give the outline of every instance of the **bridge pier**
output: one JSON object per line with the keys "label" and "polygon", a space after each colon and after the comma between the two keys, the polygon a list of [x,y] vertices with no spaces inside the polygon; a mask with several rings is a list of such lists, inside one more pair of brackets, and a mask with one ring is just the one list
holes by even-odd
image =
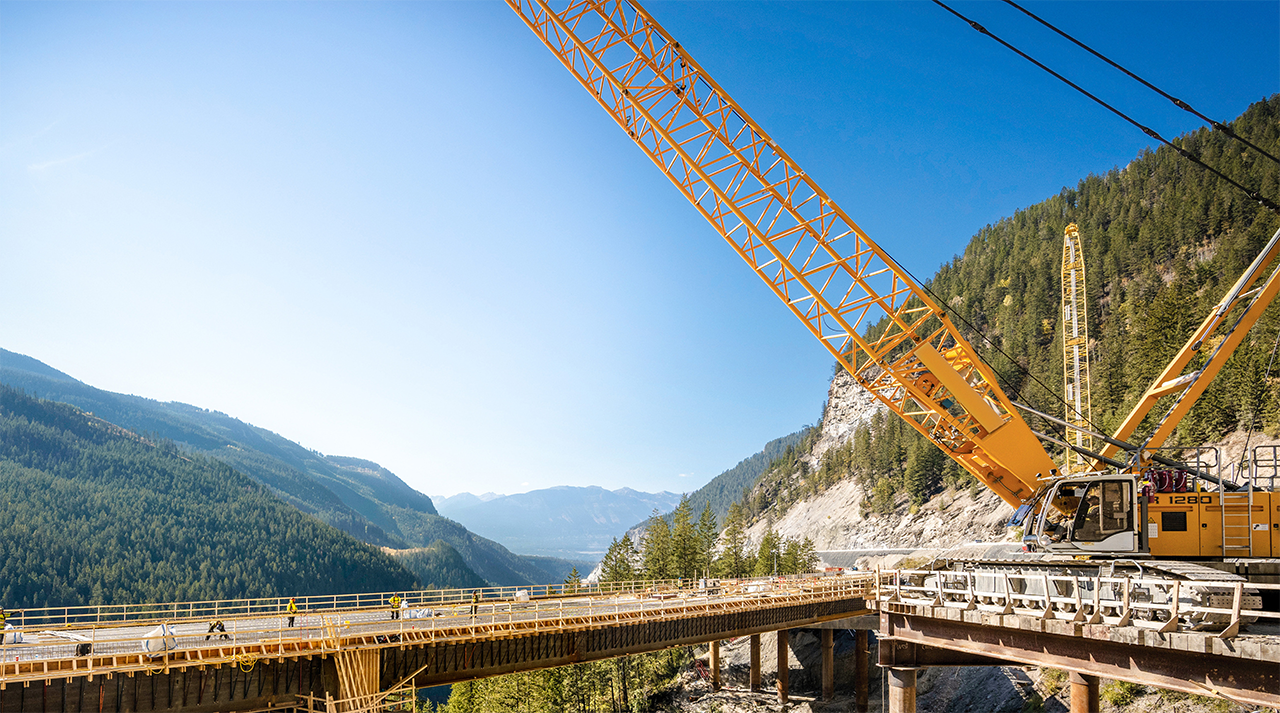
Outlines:
{"label": "bridge pier", "polygon": [[749,672],[749,689],[753,692],[758,692],[761,688],[761,643],[759,634],[751,634],[749,638],[750,665]]}
{"label": "bridge pier", "polygon": [[889,713],[916,713],[916,690],[917,668],[897,668],[888,668],[889,696]]}
{"label": "bridge pier", "polygon": [[822,697],[824,701],[831,701],[834,697],[834,629],[821,629],[821,642],[822,662],[821,666],[822,686]]}
{"label": "bridge pier", "polygon": [[789,690],[789,660],[788,655],[790,638],[788,629],[783,629],[776,632],[777,677],[776,685],[779,703],[784,704],[788,702]]}
{"label": "bridge pier", "polygon": [[711,641],[710,648],[711,679],[713,691],[719,691],[721,687],[720,658],[720,640]]}
{"label": "bridge pier", "polygon": [[869,710],[869,631],[860,628],[856,631],[855,654],[855,672],[856,712],[865,713]]}
{"label": "bridge pier", "polygon": [[1098,676],[1079,674],[1071,671],[1069,675],[1070,687],[1070,713],[1089,713],[1100,710],[1099,701],[1099,680]]}

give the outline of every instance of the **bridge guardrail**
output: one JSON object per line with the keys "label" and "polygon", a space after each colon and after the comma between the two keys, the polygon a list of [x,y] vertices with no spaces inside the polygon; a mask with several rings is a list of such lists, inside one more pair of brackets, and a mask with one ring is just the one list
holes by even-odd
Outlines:
{"label": "bridge guardrail", "polygon": [[[148,622],[176,623],[284,614],[290,596],[174,602],[29,608],[10,612],[10,622],[21,630],[75,627],[137,625]],[[522,594],[531,600],[571,596],[596,596],[656,589],[679,591],[697,587],[700,582],[743,581],[748,580],[692,579],[671,579],[581,584],[558,584],[452,589],[428,589],[295,597],[298,609],[312,612],[390,609],[390,597],[397,594],[412,608],[443,606],[451,604],[470,604],[473,592],[483,601],[514,599]],[[781,579],[799,579],[818,575],[788,575]],[[777,579],[766,577],[758,580]]]}
{"label": "bridge guardrail", "polygon": [[1218,630],[1218,638],[1237,637],[1241,627],[1262,619],[1280,623],[1280,613],[1264,610],[1258,590],[1280,591],[1280,584],[1221,581],[1196,581],[1133,577],[1087,577],[1038,573],[979,572],[918,570],[883,570],[879,576],[878,602],[939,606],[1052,619],[1061,617],[1079,623],[1142,627],[1162,632]]}
{"label": "bridge guardrail", "polygon": [[[473,606],[470,590],[429,590],[401,593],[407,603],[392,620],[386,593],[319,598],[326,608],[316,607],[316,597],[305,610],[301,599],[295,627],[287,627],[284,606],[266,606],[260,601],[170,603],[149,609],[150,617],[118,607],[87,607],[60,617],[55,609],[41,610],[39,621],[56,624],[47,628],[29,624],[6,630],[0,649],[0,682],[99,671],[158,670],[177,665],[232,663],[251,666],[258,658],[333,652],[352,645],[369,646],[431,643],[461,638],[481,638],[508,633],[550,631],[627,622],[688,617],[709,610],[759,609],[765,602],[783,604],[870,596],[873,590],[872,573],[836,576],[809,575],[747,579],[635,581],[602,585],[485,588]],[[200,612],[218,613],[226,631],[210,631],[211,616]],[[71,616],[83,617],[88,623],[77,626]]]}

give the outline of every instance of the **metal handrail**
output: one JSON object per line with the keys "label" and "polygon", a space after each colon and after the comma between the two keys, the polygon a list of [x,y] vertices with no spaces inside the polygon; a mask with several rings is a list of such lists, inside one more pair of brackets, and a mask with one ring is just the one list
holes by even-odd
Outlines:
{"label": "metal handrail", "polygon": [[[1191,615],[1219,615],[1227,618],[1221,638],[1234,637],[1242,624],[1259,619],[1280,619],[1280,613],[1245,606],[1245,589],[1280,591],[1280,585],[1243,582],[1201,581],[1122,577],[1090,577],[1063,575],[921,570],[887,570],[882,573],[887,584],[876,595],[880,601],[919,604],[1049,618],[1065,617],[1077,622],[1151,628],[1167,632],[1181,630],[1181,617]],[[1233,599],[1231,607],[1215,607],[1192,603],[1192,596],[1182,596],[1196,590],[1223,594],[1229,591]],[[1150,600],[1151,593],[1162,591],[1167,601],[1159,603]],[[983,588],[979,580],[989,580],[995,586]]]}
{"label": "metal handrail", "polygon": [[[481,589],[472,615],[471,590],[432,590],[403,593],[407,606],[392,620],[388,604],[371,605],[381,595],[349,595],[349,608],[299,608],[295,627],[286,626],[286,611],[244,606],[244,613],[225,615],[231,607],[218,606],[226,632],[207,631],[208,619],[188,616],[196,607],[159,607],[161,614],[178,614],[177,618],[111,618],[111,608],[91,608],[101,617],[81,626],[38,627],[27,625],[8,631],[0,650],[0,682],[46,677],[51,672],[153,670],[178,666],[250,661],[265,657],[332,652],[342,649],[483,638],[523,631],[564,630],[641,620],[658,621],[702,616],[709,607],[734,610],[767,608],[800,603],[869,596],[872,583],[870,573],[834,576],[815,575],[743,579],[642,581],[584,585],[550,585],[539,587],[496,587]],[[77,655],[76,646],[87,642],[92,647],[89,655]],[[344,599],[331,597],[321,600],[331,604]],[[23,636],[21,644],[13,641],[14,633]]]}

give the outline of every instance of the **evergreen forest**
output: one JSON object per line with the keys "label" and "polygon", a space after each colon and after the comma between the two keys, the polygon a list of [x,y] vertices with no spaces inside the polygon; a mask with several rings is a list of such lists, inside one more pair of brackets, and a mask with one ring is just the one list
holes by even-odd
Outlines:
{"label": "evergreen forest", "polygon": [[[628,534],[614,539],[602,561],[600,582],[619,582],[646,579],[683,580],[686,586],[705,576],[745,577],[808,572],[819,562],[811,541],[784,540],[770,530],[756,549],[748,548],[743,532],[743,522],[737,503],[732,503],[725,534],[728,543],[717,557],[718,528],[710,503],[704,503],[700,516],[694,517],[691,497],[685,496],[670,517],[671,522],[655,511],[638,546]],[[664,651],[526,673],[513,674],[453,685],[448,703],[440,709],[453,713],[486,713],[490,711],[589,711],[647,710],[670,694],[675,677],[692,659],[692,648],[680,647]],[[578,582],[576,570],[564,582],[571,585]]]}
{"label": "evergreen forest", "polygon": [[417,584],[412,574],[387,555],[287,505],[261,485],[219,461],[180,451],[172,442],[147,440],[68,405],[37,399],[0,384],[0,561],[5,576],[0,581],[0,603],[10,608],[304,595],[413,589]]}
{"label": "evergreen forest", "polygon": [[[429,497],[412,489],[393,473],[368,460],[321,454],[269,431],[224,414],[177,402],[164,402],[97,389],[28,356],[0,349],[0,382],[35,396],[66,403],[156,442],[171,442],[191,458],[219,460],[268,488],[278,499],[364,542],[394,549],[429,547],[439,539],[450,543],[474,574],[495,585],[524,585],[557,581],[576,563],[550,558],[534,558],[516,554],[492,540],[475,535],[459,524],[439,515]],[[442,586],[462,586],[473,577],[462,575],[456,583],[438,582]]]}
{"label": "evergreen forest", "polygon": [[[1059,417],[1064,416],[1060,277],[1063,234],[1068,223],[1077,223],[1086,259],[1092,422],[1098,432],[1113,433],[1132,407],[1275,232],[1280,220],[1246,195],[1178,155],[1174,150],[1163,147],[1142,153],[1126,166],[1083,179],[1079,184],[977,232],[962,254],[942,266],[926,285],[938,303],[943,304],[1013,399]],[[815,469],[805,462],[806,442],[779,455],[742,500],[741,507],[749,521],[769,516],[848,477],[857,477],[868,493],[863,509],[884,514],[904,498],[917,505],[942,488],[980,488],[980,484],[899,418],[881,412],[843,444],[826,452]],[[1168,445],[1188,447],[1212,443],[1235,431],[1280,435],[1280,309],[1273,305],[1264,315],[1175,432]],[[1206,128],[1177,138],[1174,143],[1265,196],[1280,199],[1280,167],[1218,132]],[[1280,94],[1254,104],[1232,124],[1233,130],[1273,154],[1280,152],[1280,98]],[[1152,430],[1175,397],[1166,396],[1137,430],[1138,441]],[[1198,369],[1221,336],[1212,338],[1186,371]],[[1053,433],[1055,424],[1034,422],[1035,428]],[[1238,307],[1224,321],[1229,325],[1243,309]],[[870,326],[869,335],[883,329],[883,324]]]}
{"label": "evergreen forest", "polygon": [[467,589],[488,587],[488,583],[471,570],[457,550],[443,540],[437,540],[427,547],[396,551],[394,556],[403,566],[415,575],[424,587],[440,589],[462,588]]}

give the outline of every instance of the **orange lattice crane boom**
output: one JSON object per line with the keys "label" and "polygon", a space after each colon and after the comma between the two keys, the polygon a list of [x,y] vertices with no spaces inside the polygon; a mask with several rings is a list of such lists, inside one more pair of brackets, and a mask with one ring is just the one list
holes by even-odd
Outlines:
{"label": "orange lattice crane boom", "polygon": [[1040,486],[1036,479],[1056,474],[1056,466],[997,383],[994,376],[937,303],[832,200],[643,8],[624,0],[571,0],[554,11],[546,0],[506,0],[513,9],[737,253],[861,385],[1009,503],[1016,506],[1030,499]]}

